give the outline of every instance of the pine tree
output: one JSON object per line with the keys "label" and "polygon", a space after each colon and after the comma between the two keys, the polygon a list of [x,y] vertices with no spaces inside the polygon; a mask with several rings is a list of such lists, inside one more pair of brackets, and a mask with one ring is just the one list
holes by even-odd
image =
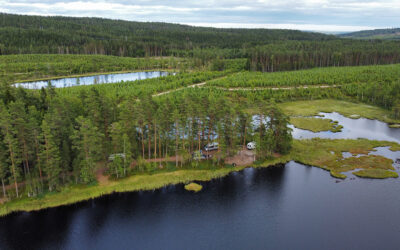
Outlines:
{"label": "pine tree", "polygon": [[8,160],[7,150],[4,144],[3,145],[3,140],[1,140],[0,145],[0,178],[2,187],[3,197],[4,198],[8,197],[7,196],[5,186],[6,179],[9,171],[8,170],[8,166],[7,162]]}
{"label": "pine tree", "polygon": [[21,153],[18,144],[18,140],[16,137],[17,132],[12,125],[11,120],[11,116],[7,109],[5,105],[1,101],[0,106],[0,125],[4,138],[4,142],[7,148],[10,165],[9,166],[16,192],[16,196],[19,197],[18,180],[20,174],[18,168],[22,161]]}
{"label": "pine tree", "polygon": [[42,144],[40,156],[41,156],[41,162],[43,162],[43,168],[46,175],[48,183],[49,191],[53,191],[59,187],[60,183],[61,163],[60,150],[57,144],[57,139],[55,133],[54,126],[51,122],[49,115],[46,115],[43,121],[41,126],[42,132],[41,138]]}
{"label": "pine tree", "polygon": [[79,158],[80,176],[84,183],[89,183],[95,180],[94,171],[96,162],[101,159],[103,152],[102,142],[105,137],[93,123],[90,119],[79,116],[76,120],[77,125],[75,129],[71,138],[73,142],[73,147],[77,152]]}

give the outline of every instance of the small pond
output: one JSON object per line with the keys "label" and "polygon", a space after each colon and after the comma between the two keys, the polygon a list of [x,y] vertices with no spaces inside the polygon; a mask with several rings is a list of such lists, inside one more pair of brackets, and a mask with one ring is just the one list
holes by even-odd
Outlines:
{"label": "small pond", "polygon": [[115,83],[125,81],[132,81],[141,80],[166,76],[173,73],[166,72],[162,71],[150,71],[148,72],[138,72],[124,73],[106,74],[89,76],[77,77],[66,78],[54,79],[47,81],[39,81],[19,83],[14,84],[17,87],[21,87],[29,89],[39,89],[43,87],[47,87],[50,81],[51,85],[57,88],[70,87],[82,85],[87,85],[109,83]]}

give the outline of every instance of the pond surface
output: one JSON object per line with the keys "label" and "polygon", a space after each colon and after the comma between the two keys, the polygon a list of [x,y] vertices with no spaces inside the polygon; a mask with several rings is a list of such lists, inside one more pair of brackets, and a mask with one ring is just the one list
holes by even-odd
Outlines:
{"label": "pond surface", "polygon": [[397,179],[380,180],[356,179],[336,182],[327,171],[291,162],[286,165],[264,169],[247,169],[207,183],[202,183],[204,187],[202,191],[196,194],[185,191],[183,185],[171,186],[155,191],[116,194],[70,206],[29,213],[19,213],[0,219],[0,249],[21,248],[52,249],[297,249],[398,249],[400,242],[400,186]]}
{"label": "pond surface", "polygon": [[364,118],[354,119],[348,118],[338,113],[319,113],[326,118],[339,122],[339,125],[343,126],[342,132],[335,133],[328,131],[320,132],[316,133],[309,131],[296,128],[290,124],[290,126],[293,130],[292,134],[294,139],[306,139],[320,137],[318,138],[339,139],[352,139],[363,138],[372,140],[389,141],[400,143],[400,129],[396,128],[390,128],[386,123],[376,120],[371,120]]}
{"label": "pond surface", "polygon": [[47,87],[49,82],[50,81],[51,85],[57,88],[69,87],[83,85],[87,85],[107,83],[115,83],[125,81],[131,81],[142,80],[151,78],[155,78],[163,76],[166,76],[170,73],[161,71],[155,71],[151,72],[137,72],[125,73],[107,74],[90,76],[78,77],[65,78],[49,80],[49,81],[39,81],[32,82],[16,83],[15,86],[18,87],[20,86],[24,88],[31,89],[39,89],[43,87]]}

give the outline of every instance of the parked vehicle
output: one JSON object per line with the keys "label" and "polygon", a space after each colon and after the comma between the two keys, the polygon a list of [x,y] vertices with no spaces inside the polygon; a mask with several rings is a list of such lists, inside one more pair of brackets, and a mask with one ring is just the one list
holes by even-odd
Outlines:
{"label": "parked vehicle", "polygon": [[252,150],[256,149],[256,142],[250,142],[247,144],[247,148],[248,150]]}
{"label": "parked vehicle", "polygon": [[124,153],[118,153],[116,154],[111,154],[108,158],[109,161],[113,161],[116,157],[119,157],[125,159],[125,157],[126,157]]}
{"label": "parked vehicle", "polygon": [[218,150],[218,148],[219,144],[217,142],[213,142],[208,144],[204,147],[204,150],[208,152],[209,151]]}
{"label": "parked vehicle", "polygon": [[208,159],[212,157],[212,155],[207,155],[202,152],[202,150],[197,151],[193,152],[192,157],[193,160],[204,160]]}

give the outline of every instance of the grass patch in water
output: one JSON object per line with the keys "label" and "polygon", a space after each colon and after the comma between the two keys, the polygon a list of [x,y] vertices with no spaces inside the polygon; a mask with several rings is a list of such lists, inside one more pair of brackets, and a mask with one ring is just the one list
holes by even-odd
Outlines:
{"label": "grass patch in water", "polygon": [[362,170],[352,173],[355,175],[362,178],[371,178],[378,179],[393,178],[397,178],[399,177],[398,173],[392,171],[381,169],[364,169],[366,170]]}
{"label": "grass patch in water", "polygon": [[334,171],[330,171],[330,175],[333,177],[340,179],[346,179],[347,177],[347,176],[341,173],[336,172]]}
{"label": "grass patch in water", "polygon": [[[357,169],[373,169],[394,170],[392,165],[393,161],[382,156],[374,155],[369,155],[358,157],[343,158],[342,152],[350,152],[354,155],[359,154],[367,154],[372,151],[377,147],[390,146],[392,151],[396,151],[400,150],[400,145],[394,142],[374,141],[364,139],[352,140],[340,139],[342,140],[334,140],[314,138],[315,139],[303,140],[294,140],[293,149],[291,153],[292,159],[301,163],[321,168],[329,171],[333,177],[343,179],[347,177],[342,173]],[[374,179],[374,174],[369,177]]]}
{"label": "grass patch in water", "polygon": [[198,192],[202,190],[203,187],[201,187],[203,186],[196,183],[191,183],[184,186],[184,188],[188,191]]}
{"label": "grass patch in water", "polygon": [[286,114],[292,116],[313,116],[318,115],[319,112],[324,112],[328,113],[337,112],[347,117],[355,119],[362,117],[370,119],[374,119],[389,123],[400,123],[400,120],[396,120],[391,117],[391,112],[387,110],[378,107],[365,104],[361,103],[356,103],[344,101],[329,99],[324,99],[322,100],[311,100],[303,101],[287,102],[279,104]]}
{"label": "grass patch in water", "polygon": [[337,121],[333,121],[330,119],[325,119],[310,117],[291,117],[290,119],[290,123],[297,128],[314,132],[328,131],[335,132],[341,132],[342,127],[340,124],[339,126]]}
{"label": "grass patch in water", "polygon": [[390,124],[389,127],[392,128],[400,128],[400,124]]}

